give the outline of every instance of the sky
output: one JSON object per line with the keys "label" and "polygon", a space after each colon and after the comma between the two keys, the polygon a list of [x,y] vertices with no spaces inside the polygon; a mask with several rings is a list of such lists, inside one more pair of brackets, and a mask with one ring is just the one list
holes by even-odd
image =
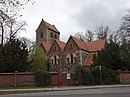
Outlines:
{"label": "sky", "polygon": [[88,29],[92,30],[97,26],[103,25],[105,26],[109,26],[109,28],[113,31],[115,31],[120,28],[119,27],[121,23],[121,19],[125,14],[128,9],[130,9],[130,0],[35,0],[35,2],[33,5],[31,4],[30,3],[25,6],[24,10],[21,10],[21,14],[24,15],[20,18],[28,23],[28,26],[26,27],[26,31],[25,33],[21,33],[21,37],[22,36],[26,37],[33,41],[35,41],[35,31],[37,28],[42,19],[51,24],[54,24],[56,27],[60,32],[60,38],[61,40],[66,42],[68,38],[70,35],[74,35],[78,32],[84,32]]}

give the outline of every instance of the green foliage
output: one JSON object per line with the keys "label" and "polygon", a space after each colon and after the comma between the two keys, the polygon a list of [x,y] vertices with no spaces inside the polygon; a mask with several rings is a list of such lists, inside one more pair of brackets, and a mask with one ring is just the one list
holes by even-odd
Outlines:
{"label": "green foliage", "polygon": [[27,71],[29,66],[28,63],[28,52],[27,45],[23,43],[18,39],[12,38],[14,39],[11,39],[6,43],[2,46],[1,44],[0,49],[0,72],[12,72],[17,71],[22,72]]}
{"label": "green foliage", "polygon": [[[72,75],[72,79],[75,84],[74,85],[77,85],[78,83],[79,76],[79,72],[81,72],[82,81],[82,85],[86,85],[90,84],[90,80],[89,77],[90,79],[89,75],[90,77],[89,72],[85,69],[86,68],[82,66],[78,66],[76,67],[75,68],[74,73]],[[77,83],[75,83],[75,82],[76,82]]]}
{"label": "green foliage", "polygon": [[50,86],[51,84],[51,77],[49,73],[50,72],[39,70],[35,72],[35,79],[38,87],[39,86]]}
{"label": "green foliage", "polygon": [[31,70],[33,71],[42,70],[47,71],[47,67],[48,61],[47,57],[44,53],[42,49],[43,48],[40,48],[37,44],[31,52],[30,57]]}
{"label": "green foliage", "polygon": [[95,67],[91,69],[90,69],[89,73],[90,71],[90,84],[95,85],[104,84],[108,84],[106,85],[111,84],[116,84],[120,81],[118,81],[116,72],[110,69],[107,69],[107,68],[103,66],[102,65],[101,70],[100,72],[99,66],[97,66]]}
{"label": "green foliage", "polygon": [[[79,72],[81,71],[82,78],[81,76],[82,80],[82,85],[92,85],[107,84],[105,85],[112,84],[116,84],[120,82],[118,81],[116,72],[110,69],[107,69],[107,68],[103,66],[102,65],[101,70],[100,72],[99,66],[94,67],[89,70],[87,70],[82,66],[78,66],[80,67],[76,67],[75,72],[75,74],[74,72],[72,78],[73,82],[78,82],[79,78]],[[75,84],[73,85],[75,85],[79,84],[77,83]]]}
{"label": "green foliage", "polygon": [[122,59],[120,45],[119,44],[114,42],[112,40],[108,43],[106,43],[105,49],[100,52],[96,55],[94,57],[94,66],[100,66],[98,65],[104,66],[110,69],[115,70],[125,70],[126,66],[124,63],[124,61]]}

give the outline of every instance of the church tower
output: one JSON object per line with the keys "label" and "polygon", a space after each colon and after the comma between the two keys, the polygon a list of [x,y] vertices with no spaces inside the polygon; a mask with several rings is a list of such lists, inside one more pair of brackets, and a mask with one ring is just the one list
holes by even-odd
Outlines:
{"label": "church tower", "polygon": [[36,31],[36,41],[38,44],[42,44],[40,43],[43,42],[47,43],[52,44],[55,39],[58,39],[59,41],[60,33],[55,26],[48,23],[42,19],[42,20],[38,27]]}

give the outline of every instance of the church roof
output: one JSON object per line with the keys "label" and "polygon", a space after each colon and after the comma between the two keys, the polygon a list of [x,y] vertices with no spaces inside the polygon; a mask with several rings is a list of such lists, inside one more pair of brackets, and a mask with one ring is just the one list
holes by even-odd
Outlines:
{"label": "church roof", "polygon": [[63,50],[66,44],[65,42],[55,39],[55,40],[59,46],[61,50]]}
{"label": "church roof", "polygon": [[51,44],[43,42],[42,41],[41,46],[44,50],[46,54],[47,53],[48,53],[50,49],[51,45]]}
{"label": "church roof", "polygon": [[102,51],[100,50],[104,49],[105,44],[105,40],[95,40],[97,41],[86,42],[86,45],[89,52],[93,52]]}
{"label": "church roof", "polygon": [[55,26],[56,25],[51,25],[51,24],[43,20],[41,21],[45,22],[45,24],[49,29],[54,31],[58,33],[60,33]]}
{"label": "church roof", "polygon": [[92,55],[88,55],[86,59],[84,67],[85,65],[85,67],[89,67],[94,63],[93,60],[93,56]]}
{"label": "church roof", "polygon": [[70,37],[73,39],[79,48],[79,49],[84,50],[89,52],[93,52],[102,51],[100,50],[104,49],[105,44],[105,40],[99,40],[88,42],[86,42],[82,41],[75,37],[71,35]]}
{"label": "church roof", "polygon": [[79,49],[81,49],[87,51],[87,48],[85,42],[80,40],[77,38],[71,35],[70,38],[72,38],[77,45]]}

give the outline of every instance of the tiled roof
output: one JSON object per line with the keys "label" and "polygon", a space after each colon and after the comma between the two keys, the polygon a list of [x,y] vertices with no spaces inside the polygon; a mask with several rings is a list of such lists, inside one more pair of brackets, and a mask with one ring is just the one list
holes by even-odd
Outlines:
{"label": "tiled roof", "polygon": [[89,52],[93,52],[100,51],[103,49],[104,49],[105,44],[105,40],[95,40],[97,41],[86,42],[86,45]]}
{"label": "tiled roof", "polygon": [[86,42],[82,41],[75,37],[71,35],[70,37],[73,39],[79,48],[80,49],[90,52],[94,52],[101,51],[103,49],[104,49],[105,44],[105,40],[99,40],[88,42]]}
{"label": "tiled roof", "polygon": [[50,49],[51,45],[52,44],[50,44],[43,42],[41,44],[42,48],[46,51],[47,54]]}
{"label": "tiled roof", "polygon": [[93,59],[92,55],[88,55],[88,57],[87,57],[85,62],[86,62],[84,66],[89,67],[94,63],[93,60]]}
{"label": "tiled roof", "polygon": [[45,22],[45,24],[49,29],[54,31],[60,34],[60,33],[54,25],[52,25],[49,23],[43,20],[41,21]]}
{"label": "tiled roof", "polygon": [[66,44],[65,42],[55,39],[55,40],[59,46],[61,50],[63,50]]}
{"label": "tiled roof", "polygon": [[71,37],[80,49],[87,51],[87,47],[85,42],[80,40],[77,38],[71,35],[70,37]]}

